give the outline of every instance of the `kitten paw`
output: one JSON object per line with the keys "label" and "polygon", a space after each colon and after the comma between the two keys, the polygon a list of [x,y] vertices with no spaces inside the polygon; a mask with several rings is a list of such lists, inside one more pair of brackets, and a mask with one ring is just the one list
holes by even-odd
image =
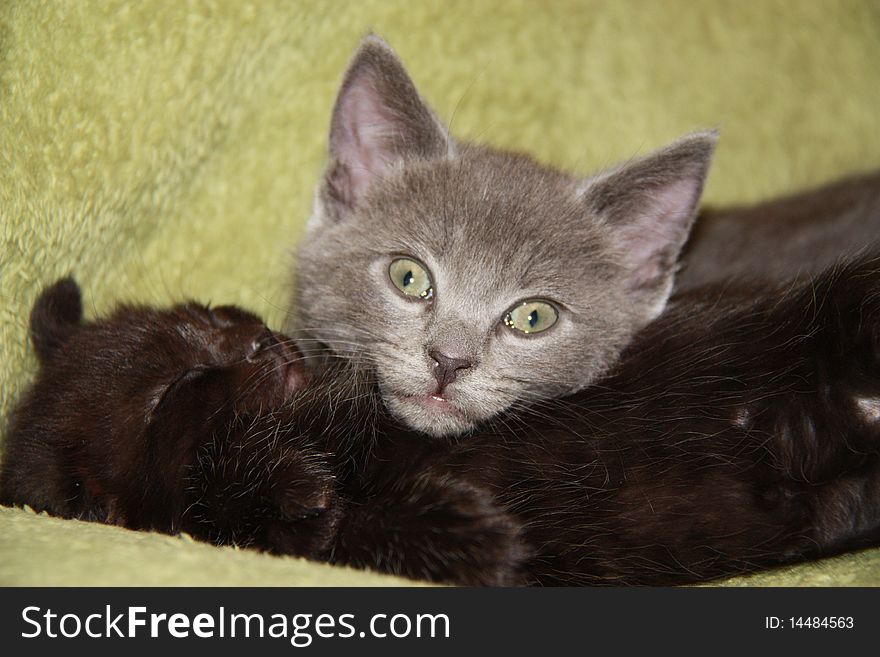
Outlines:
{"label": "kitten paw", "polygon": [[232,440],[215,440],[202,455],[194,489],[197,496],[188,513],[191,534],[219,544],[232,544],[259,549],[274,553],[319,558],[326,554],[335,535],[340,514],[335,478],[324,454],[311,449],[273,440],[247,438],[240,442]]}
{"label": "kitten paw", "polygon": [[333,551],[333,560],[361,567],[368,567],[413,578],[472,586],[507,586],[525,583],[522,568],[527,552],[519,523],[499,506],[488,491],[449,477],[423,476],[349,510]]}
{"label": "kitten paw", "polygon": [[285,455],[272,471],[266,493],[270,508],[270,517],[266,520],[264,548],[273,553],[318,557],[327,552],[337,529],[341,507],[335,489],[335,479],[327,464],[324,455],[314,451],[293,450],[291,454]]}

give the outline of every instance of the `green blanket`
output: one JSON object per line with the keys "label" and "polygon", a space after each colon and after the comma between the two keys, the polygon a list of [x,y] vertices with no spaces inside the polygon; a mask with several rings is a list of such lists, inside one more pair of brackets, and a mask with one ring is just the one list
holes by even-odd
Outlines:
{"label": "green blanket", "polygon": [[[371,30],[386,37],[400,53],[420,88],[458,135],[516,149],[583,173],[659,146],[694,128],[720,126],[723,138],[706,195],[713,204],[748,201],[821,182],[855,170],[880,167],[880,3],[867,1],[657,2],[517,2],[512,0],[342,1],[63,2],[41,3],[7,0],[0,7],[0,436],[8,412],[33,374],[35,362],[25,334],[28,311],[42,285],[71,272],[83,284],[89,314],[102,313],[120,299],[162,304],[185,297],[249,306],[278,326],[288,305],[290,252],[300,236],[323,160],[330,109],[343,68],[362,35]],[[0,509],[0,584],[317,584],[396,583],[375,575],[194,543],[188,540],[42,517],[23,510]],[[880,584],[880,550],[739,581],[784,584]]]}

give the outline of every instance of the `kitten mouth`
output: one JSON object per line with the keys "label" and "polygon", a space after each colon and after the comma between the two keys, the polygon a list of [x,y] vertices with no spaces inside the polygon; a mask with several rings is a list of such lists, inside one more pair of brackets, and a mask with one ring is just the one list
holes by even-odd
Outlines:
{"label": "kitten mouth", "polygon": [[463,417],[464,415],[460,409],[452,402],[443,396],[437,393],[425,395],[405,395],[404,399],[425,409],[458,416]]}
{"label": "kitten mouth", "polygon": [[433,394],[422,399],[422,402],[428,404],[433,407],[440,408],[446,410],[453,410],[458,411],[454,404],[441,395]]}
{"label": "kitten mouth", "polygon": [[383,392],[384,403],[391,413],[411,428],[436,438],[462,435],[473,428],[475,421],[468,412],[467,399],[458,399],[455,391],[449,396],[435,389],[431,392],[414,393],[401,391],[391,391],[386,388]]}

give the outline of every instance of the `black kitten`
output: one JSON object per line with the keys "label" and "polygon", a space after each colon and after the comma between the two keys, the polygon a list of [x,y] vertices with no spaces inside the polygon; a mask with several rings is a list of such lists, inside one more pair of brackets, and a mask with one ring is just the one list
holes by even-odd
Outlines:
{"label": "black kitten", "polygon": [[37,380],[12,417],[0,482],[0,502],[28,505],[64,517],[91,519],[138,529],[188,533],[216,543],[253,544],[273,552],[307,554],[325,549],[336,523],[334,478],[323,455],[298,447],[294,439],[259,429],[256,418],[268,419],[270,412],[305,383],[294,350],[282,335],[269,331],[256,316],[233,307],[210,308],[190,302],[165,311],[139,307],[123,307],[99,322],[83,323],[79,287],[68,278],[47,289],[33,306],[30,333],[41,365]]}
{"label": "black kitten", "polygon": [[817,275],[840,260],[841,256],[854,257],[880,237],[880,170],[841,179],[816,188],[752,205],[701,212],[682,258],[683,269],[676,275],[675,285],[678,292],[709,283],[717,284],[729,280],[755,279],[764,281],[787,282],[799,276],[803,281]]}
{"label": "black kitten", "polygon": [[[37,385],[16,416],[3,483],[5,499],[65,514],[66,497],[98,480],[113,448],[129,455],[129,476],[119,480],[118,498],[142,498],[138,513],[150,511],[151,523],[135,523],[105,510],[125,507],[89,492],[76,513],[169,531],[183,529],[221,543],[246,538],[251,545],[422,578],[471,584],[670,584],[702,581],[880,543],[880,379],[877,375],[880,314],[880,261],[864,260],[793,289],[736,295],[706,288],[684,296],[629,349],[613,375],[593,389],[500,416],[497,421],[453,443],[429,440],[386,416],[370,375],[341,362],[284,401],[236,413],[229,410],[243,390],[268,399],[273,391],[220,382],[214,396],[191,395],[169,398],[167,413],[182,413],[191,424],[164,424],[157,433],[142,413],[140,435],[165,437],[115,446],[97,424],[69,418],[47,379],[54,375],[37,329],[35,337],[44,365]],[[98,372],[115,391],[128,380],[136,399],[150,398],[144,366],[123,370],[125,351],[108,350],[116,339],[132,345],[156,334],[142,355],[192,338],[191,317],[127,308],[109,320],[73,331],[95,337],[58,357],[82,359],[58,370],[71,404],[111,425],[132,417],[133,402],[112,401],[103,410],[84,402]],[[67,324],[52,313],[52,289],[37,304],[33,326]],[[68,491],[45,487],[46,474],[71,469],[66,463],[80,464]],[[300,516],[280,511],[283,501],[302,502]],[[231,471],[236,475],[212,486],[211,473]],[[50,354],[76,343],[51,340]],[[180,364],[168,362],[166,376],[180,376]],[[176,477],[165,476],[164,463],[179,464]],[[278,460],[293,464],[279,474]],[[87,436],[93,450],[78,448]],[[199,523],[186,509],[199,508]]]}

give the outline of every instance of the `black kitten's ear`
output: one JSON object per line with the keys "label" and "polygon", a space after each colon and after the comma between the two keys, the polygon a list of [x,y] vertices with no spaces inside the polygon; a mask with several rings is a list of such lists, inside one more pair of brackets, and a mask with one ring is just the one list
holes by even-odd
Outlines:
{"label": "black kitten's ear", "polygon": [[689,135],[663,149],[586,182],[583,197],[591,214],[597,216],[609,226],[625,266],[629,270],[628,287],[634,302],[644,309],[644,322],[650,321],[662,312],[670,294],[679,255],[692,226],[718,138],[717,130]]}
{"label": "black kitten's ear", "polygon": [[380,180],[405,159],[438,157],[447,154],[454,147],[446,129],[421,97],[398,57],[383,40],[375,36],[368,36],[362,42],[350,64],[338,95],[333,113],[329,142],[329,161],[323,192],[325,208],[332,218],[339,218],[356,206],[375,182]]}
{"label": "black kitten's ear", "polygon": [[35,303],[30,315],[30,336],[40,361],[46,361],[63,344],[74,330],[79,326],[82,319],[82,305],[80,288],[72,278],[68,277],[60,280],[43,291]]}

